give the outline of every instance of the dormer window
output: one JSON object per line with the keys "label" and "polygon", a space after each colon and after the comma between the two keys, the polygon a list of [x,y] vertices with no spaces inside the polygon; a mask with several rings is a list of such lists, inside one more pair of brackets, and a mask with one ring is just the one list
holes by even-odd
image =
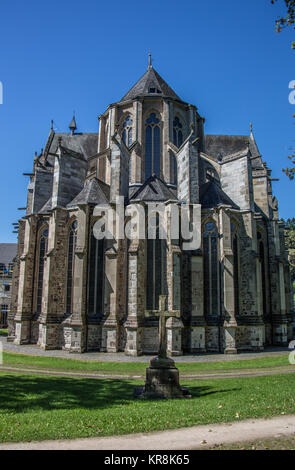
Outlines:
{"label": "dormer window", "polygon": [[130,147],[132,144],[132,128],[133,122],[130,116],[128,116],[125,120],[123,126],[123,130],[122,137],[123,141],[127,147]]}
{"label": "dormer window", "polygon": [[149,89],[149,93],[154,93],[161,94],[161,91],[158,89],[154,87],[150,87]]}

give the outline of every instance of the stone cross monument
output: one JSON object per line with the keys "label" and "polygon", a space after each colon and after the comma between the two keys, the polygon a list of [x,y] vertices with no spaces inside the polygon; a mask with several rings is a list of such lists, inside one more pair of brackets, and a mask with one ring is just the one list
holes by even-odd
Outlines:
{"label": "stone cross monument", "polygon": [[167,296],[165,295],[159,295],[159,310],[154,310],[146,312],[148,316],[159,316],[159,348],[157,357],[162,358],[167,358],[167,337],[166,322],[168,318],[173,317],[180,318],[180,310],[166,310]]}
{"label": "stone cross monument", "polygon": [[179,372],[175,365],[173,359],[167,356],[167,345],[166,322],[169,317],[173,317],[180,318],[180,310],[166,310],[167,295],[159,295],[159,310],[152,310],[147,312],[148,316],[159,316],[159,346],[158,355],[150,361],[150,365],[146,370],[146,381],[144,387],[136,387],[134,391],[134,396],[137,398],[151,399],[164,398],[190,398],[189,391],[179,385]]}

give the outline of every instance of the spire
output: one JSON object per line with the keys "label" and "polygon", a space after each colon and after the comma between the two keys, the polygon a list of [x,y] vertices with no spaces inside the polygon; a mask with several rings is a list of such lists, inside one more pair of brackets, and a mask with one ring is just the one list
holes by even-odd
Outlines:
{"label": "spire", "polygon": [[152,61],[151,54],[151,50],[149,50],[149,52],[148,57],[149,55],[148,64],[148,69],[151,68],[152,68]]}
{"label": "spire", "polygon": [[77,128],[75,117],[75,111],[74,111],[72,120],[70,124],[69,125],[69,129],[71,130],[71,134],[74,135],[74,133]]}

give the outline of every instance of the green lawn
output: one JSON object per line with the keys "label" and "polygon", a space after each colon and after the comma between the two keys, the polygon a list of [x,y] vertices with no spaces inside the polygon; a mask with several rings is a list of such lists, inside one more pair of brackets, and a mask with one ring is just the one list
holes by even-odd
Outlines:
{"label": "green lawn", "polygon": [[143,384],[143,381],[133,380],[89,379],[21,374],[0,372],[0,441],[21,441],[115,435],[136,432],[145,432],[220,422],[227,422],[249,418],[268,417],[283,414],[295,414],[295,375],[286,375],[240,378],[182,381],[182,385],[189,386],[193,399],[154,401],[133,400],[133,385]]}
{"label": "green lawn", "polygon": [[[3,352],[4,365],[42,368],[47,369],[53,369],[79,371],[85,371],[112,374],[133,375],[144,375],[148,363],[132,362],[109,362],[88,360],[80,360],[63,358],[26,355],[15,353]],[[284,355],[269,357],[264,357],[253,359],[247,359],[219,362],[187,362],[185,363],[179,362],[175,359],[181,375],[207,372],[211,372],[232,371],[240,369],[257,369],[290,366],[288,359],[288,354]]]}

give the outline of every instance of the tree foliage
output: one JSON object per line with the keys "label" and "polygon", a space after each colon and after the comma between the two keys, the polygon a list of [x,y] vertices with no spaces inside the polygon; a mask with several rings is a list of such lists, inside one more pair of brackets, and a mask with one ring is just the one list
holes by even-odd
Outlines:
{"label": "tree foliage", "polygon": [[[295,0],[284,0],[285,5],[287,10],[285,17],[281,17],[276,20],[275,27],[277,33],[279,33],[286,28],[290,27],[295,30]],[[295,151],[293,151],[293,154],[288,156],[288,158],[291,162],[293,166],[282,169],[282,170],[292,181],[295,176]],[[292,41],[292,49],[295,49],[295,41]],[[272,5],[279,0],[271,0]],[[295,119],[295,114],[293,116]]]}
{"label": "tree foliage", "polygon": [[285,224],[285,238],[286,246],[289,252],[289,256],[290,268],[291,278],[294,283],[295,279],[295,218],[290,219],[289,217],[286,221],[283,220]]}
{"label": "tree foliage", "polygon": [[[281,17],[277,19],[275,25],[277,33],[279,33],[284,29],[291,26],[294,30],[295,28],[295,0],[284,0],[287,10],[286,16],[285,17]],[[295,41],[293,41],[292,44],[292,49],[295,49]],[[275,3],[279,0],[271,0],[272,5],[273,4]]]}

